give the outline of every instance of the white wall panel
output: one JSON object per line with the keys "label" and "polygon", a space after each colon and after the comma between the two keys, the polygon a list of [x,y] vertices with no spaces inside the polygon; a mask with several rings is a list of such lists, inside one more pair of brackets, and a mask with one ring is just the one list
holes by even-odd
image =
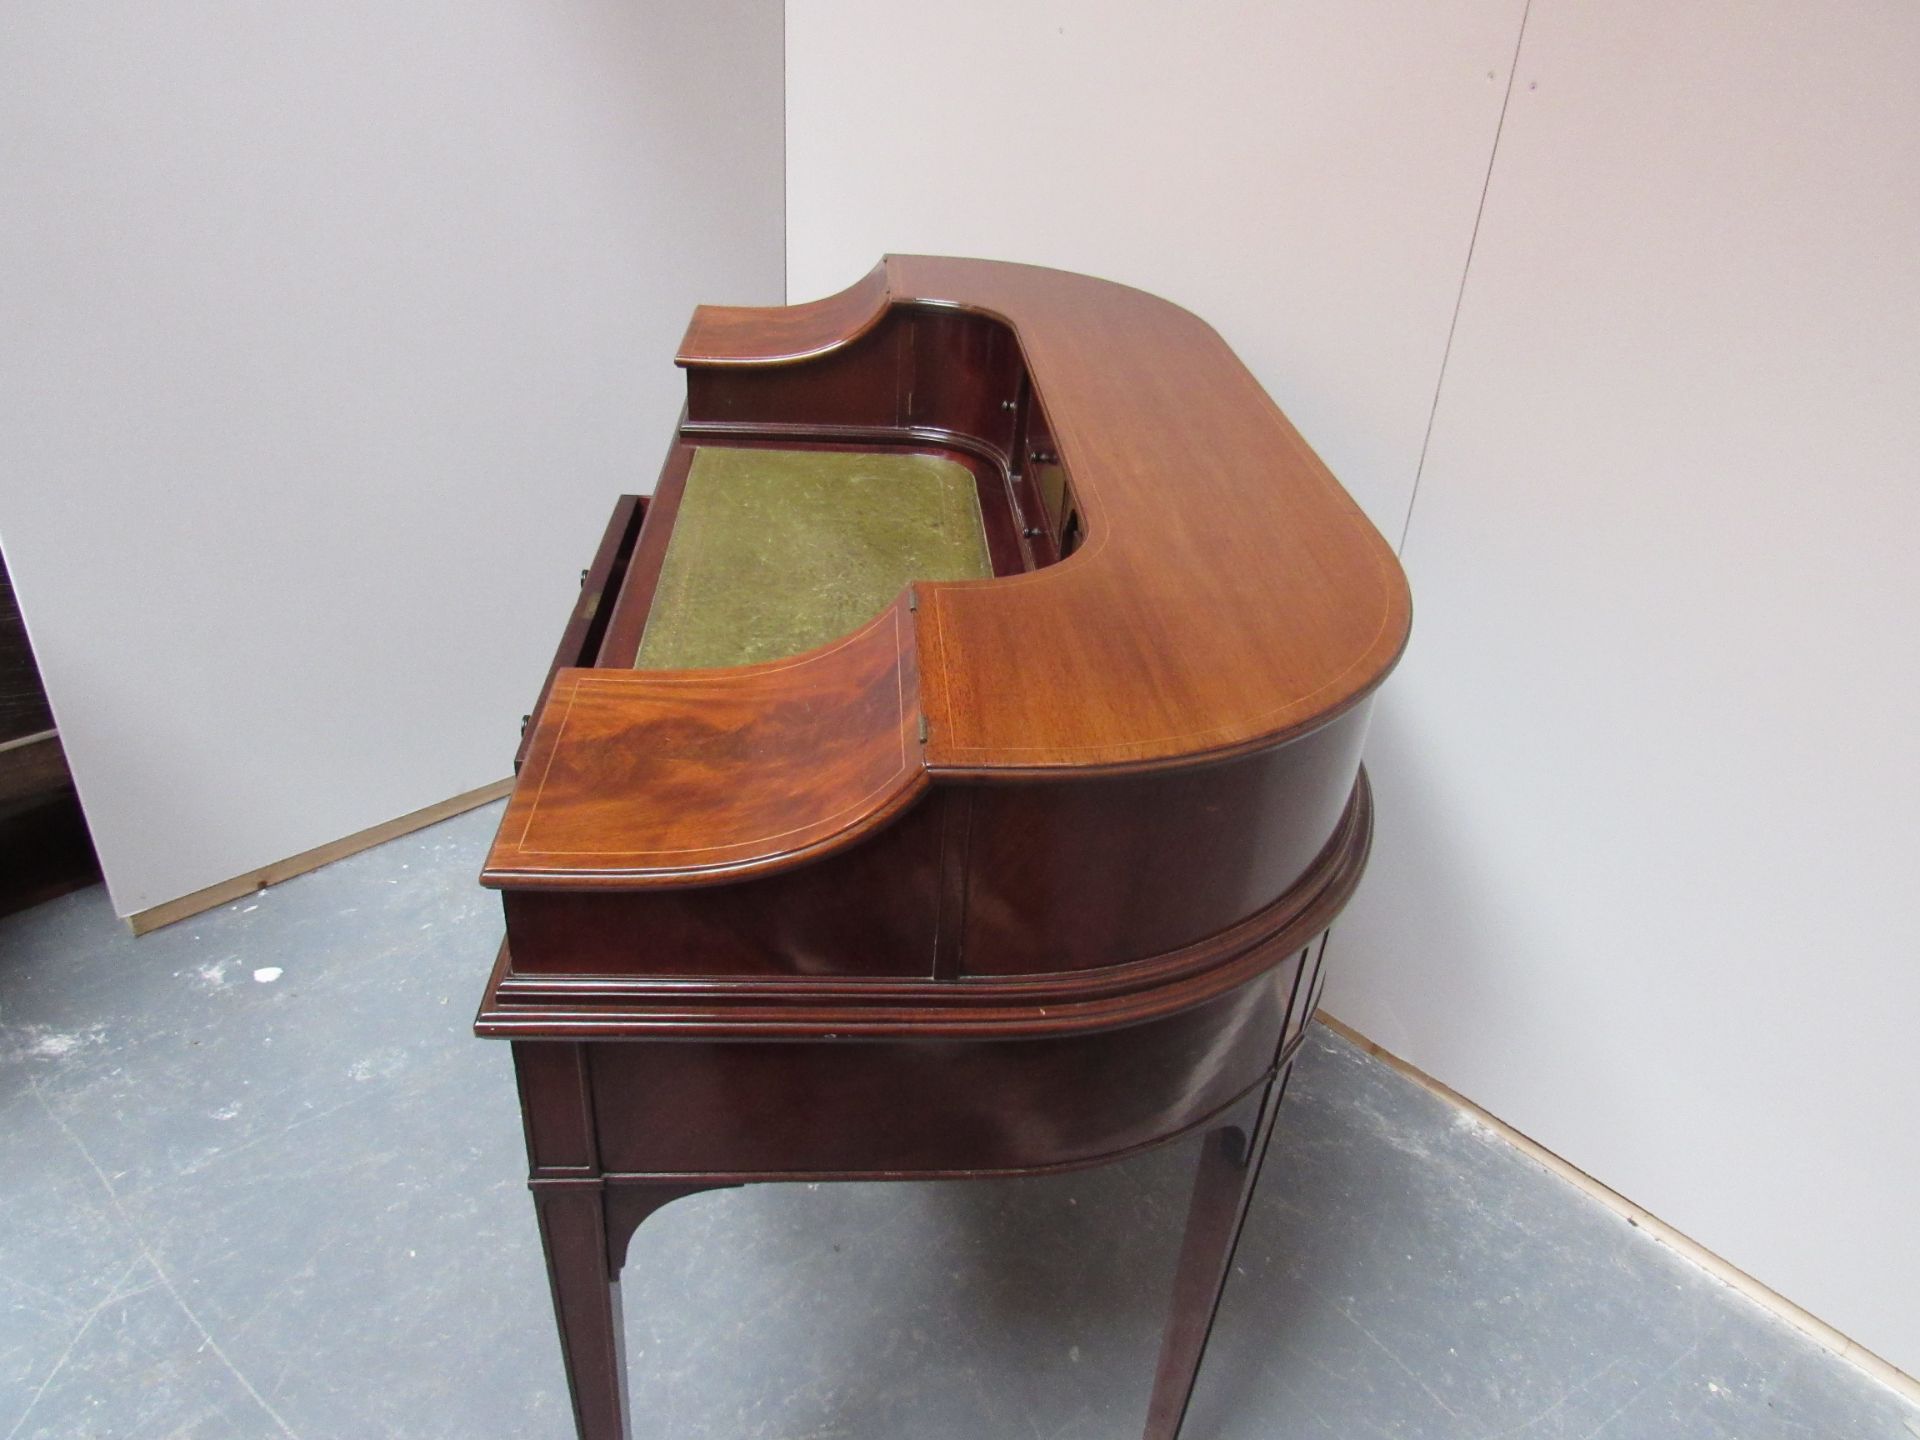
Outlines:
{"label": "white wall panel", "polygon": [[1407,548],[1417,613],[1413,647],[1377,712],[1369,756],[1381,803],[1374,868],[1343,932],[1331,1010],[1911,1373],[1920,1373],[1920,1119],[1920,747],[1920,582],[1912,555],[1920,519],[1920,12],[1908,7],[1642,3],[1602,6],[1535,0]]}
{"label": "white wall panel", "polygon": [[659,0],[487,0],[477,4],[42,3],[10,5],[0,64],[0,530],[117,908],[136,911],[499,778],[614,495],[650,487],[682,394],[671,351],[696,299],[777,302],[782,282],[781,9],[767,0],[684,7]]}

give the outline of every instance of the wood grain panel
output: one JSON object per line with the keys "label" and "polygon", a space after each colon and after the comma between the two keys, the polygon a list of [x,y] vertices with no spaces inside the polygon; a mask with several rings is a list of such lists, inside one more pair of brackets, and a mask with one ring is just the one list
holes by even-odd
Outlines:
{"label": "wood grain panel", "polygon": [[713,883],[795,864],[848,844],[903,809],[928,783],[919,756],[910,618],[904,598],[840,642],[784,660],[720,670],[625,672],[564,668],[556,676],[482,878],[488,886],[586,888]]}
{"label": "wood grain panel", "polygon": [[844,345],[881,321],[888,301],[888,272],[884,261],[849,289],[815,301],[790,306],[745,308],[701,305],[696,310],[676,357],[682,365],[718,366],[743,361],[755,364],[794,363]]}
{"label": "wood grain panel", "polygon": [[943,796],[937,791],[922,797],[895,822],[866,839],[803,867],[749,878],[719,889],[646,889],[621,892],[509,891],[503,896],[514,970],[517,975],[590,974],[613,977],[673,977],[682,982],[708,977],[787,979],[798,977],[927,977],[932,973],[939,897]]}
{"label": "wood grain panel", "polygon": [[1223,931],[1278,901],[1310,871],[1348,806],[1366,715],[1358,709],[1293,744],[1214,765],[1177,771],[974,787],[964,930],[958,941],[964,975],[1030,974],[1117,965],[1178,949]]}

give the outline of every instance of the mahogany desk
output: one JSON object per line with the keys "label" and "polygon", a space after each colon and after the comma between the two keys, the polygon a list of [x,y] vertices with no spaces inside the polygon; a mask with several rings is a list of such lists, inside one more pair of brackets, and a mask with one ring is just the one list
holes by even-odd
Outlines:
{"label": "mahogany desk", "polygon": [[[1372,814],[1359,754],[1370,699],[1406,643],[1411,603],[1396,557],[1221,339],[1194,315],[1132,288],[1032,266],[891,256],[852,289],[811,305],[697,310],[680,352],[688,402],[654,495],[618,505],[524,740],[518,779],[482,879],[502,892],[507,934],[475,1027],[513,1042],[536,1203],[578,1426],[588,1440],[628,1435],[618,1279],[630,1235],[661,1204],[710,1187],[778,1180],[955,1178],[1050,1172],[1098,1164],[1197,1130],[1206,1133],[1145,1433],[1166,1440],[1178,1431],[1291,1063],[1318,996],[1328,929],[1361,877]],[[807,456],[928,456],[972,476],[982,554],[944,579],[907,571],[898,591],[746,664],[651,669],[642,647],[698,621],[700,557],[674,545],[677,518],[728,500],[725,478]]]}

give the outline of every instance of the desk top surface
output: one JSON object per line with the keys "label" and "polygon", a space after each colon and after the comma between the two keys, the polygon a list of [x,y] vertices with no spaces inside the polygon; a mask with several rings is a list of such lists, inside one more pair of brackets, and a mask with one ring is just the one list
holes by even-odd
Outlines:
{"label": "desk top surface", "polygon": [[[1188,311],[1133,288],[1066,272],[987,261],[895,256],[841,295],[793,308],[699,308],[677,359],[685,368],[801,365],[855,343],[897,306],[956,308],[994,317],[1012,330],[1080,507],[1086,539],[1065,561],[1026,573],[989,579],[924,581],[850,642],[812,652],[813,696],[797,700],[792,663],[623,676],[612,691],[590,671],[560,672],[485,878],[494,885],[686,884],[795,863],[849,842],[889,819],[938,776],[1012,780],[1178,768],[1285,743],[1355,706],[1390,672],[1407,639],[1412,605],[1393,551],[1217,333]],[[543,858],[542,835],[559,832],[574,794],[603,817],[591,859]],[[821,757],[806,750],[838,726],[837,746],[859,755],[860,784],[809,794]],[[583,683],[608,710],[601,723],[564,741],[565,705]],[[682,765],[650,739],[692,723],[713,752]],[[731,795],[747,785],[781,798],[775,814],[742,815]],[[675,796],[674,843],[665,845],[652,793]],[[611,768],[578,753],[585,742],[632,747]],[[724,712],[746,729],[717,742],[711,721]],[[899,757],[889,776],[872,784],[879,754]],[[892,685],[873,666],[895,644]],[[614,789],[638,807],[614,822]],[[700,795],[716,796],[708,834]]]}
{"label": "desk top surface", "polygon": [[1394,553],[1216,331],[1188,311],[1135,288],[1053,269],[973,260],[894,255],[850,291],[804,307],[698,310],[679,355],[683,366],[800,363],[857,339],[894,304],[936,304],[986,312],[1013,329],[1084,513],[1086,543],[1066,561],[1019,577],[917,585],[923,704],[929,721],[928,764],[936,769],[1080,768],[1182,760],[1268,743],[1321,722],[1378,684],[1400,654],[1411,622],[1408,589]]}

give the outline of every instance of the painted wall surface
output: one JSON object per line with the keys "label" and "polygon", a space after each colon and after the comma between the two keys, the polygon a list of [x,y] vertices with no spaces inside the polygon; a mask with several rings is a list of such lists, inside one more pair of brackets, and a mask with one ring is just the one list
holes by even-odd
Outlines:
{"label": "painted wall surface", "polygon": [[1134,284],[1191,308],[1221,331],[1386,533],[1399,539],[1514,45],[1519,0],[1436,6],[1404,1],[1113,6],[1094,0],[988,0],[967,6],[911,7],[875,0],[834,0],[788,6],[789,295],[797,301],[845,288],[889,251],[964,254],[1052,265]]}
{"label": "painted wall surface", "polygon": [[1415,642],[1377,712],[1369,752],[1382,815],[1373,870],[1344,930],[1327,1004],[1341,1016],[1910,1373],[1920,1374],[1920,1043],[1920,640],[1920,570],[1920,86],[1920,10],[1884,5],[1810,11],[1787,3],[1594,6],[1535,0],[1405,554],[1416,598]]}
{"label": "painted wall surface", "polygon": [[131,913],[500,778],[614,496],[651,485],[684,389],[670,356],[696,299],[778,302],[782,290],[781,11],[771,0],[688,6],[653,0],[498,0],[420,5],[45,4],[10,5],[0,74],[0,530],[117,909]]}
{"label": "painted wall surface", "polygon": [[[1379,708],[1368,760],[1381,798],[1377,859],[1340,937],[1328,1008],[1906,1369],[1920,1373],[1920,1255],[1910,1219],[1920,1184],[1920,965],[1920,833],[1920,650],[1913,638],[1920,440],[1920,17],[1898,7],[1534,2],[1410,528],[1415,640]],[[887,249],[976,253],[1098,272],[1171,296],[1216,323],[1393,540],[1401,536],[1522,17],[1520,5],[1201,6],[981,5],[956,14],[841,0],[788,7],[789,291],[796,300],[842,287]]]}

